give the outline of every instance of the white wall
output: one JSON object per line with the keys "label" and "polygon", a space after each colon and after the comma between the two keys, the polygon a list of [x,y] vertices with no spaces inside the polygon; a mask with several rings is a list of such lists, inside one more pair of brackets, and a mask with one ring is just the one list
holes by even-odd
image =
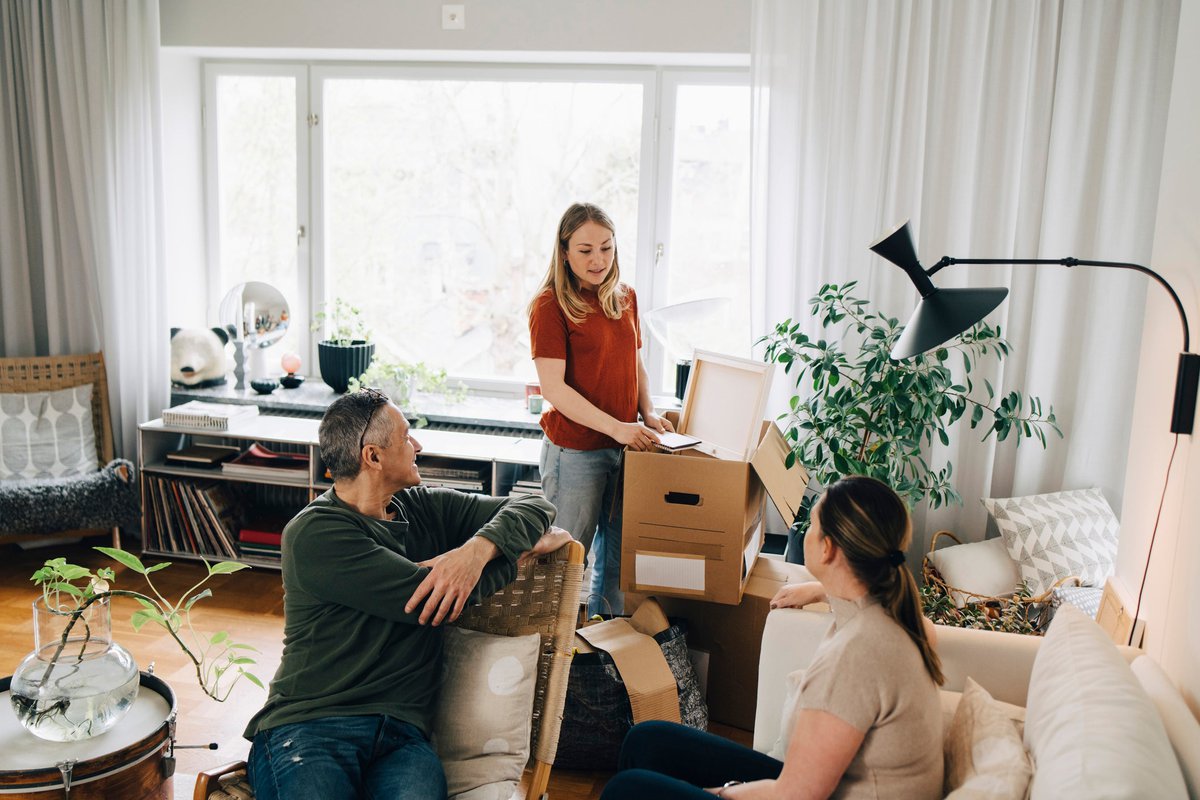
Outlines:
{"label": "white wall", "polygon": [[[1200,568],[1200,420],[1194,435],[1180,437],[1153,552],[1140,615],[1146,622],[1145,648],[1160,661],[1185,695],[1194,714],[1200,716]],[[1182,344],[1179,316],[1164,291],[1150,286],[1129,456],[1127,464],[1121,539],[1116,573],[1118,589],[1131,612],[1136,604],[1174,437],[1169,433],[1175,367]],[[1200,352],[1200,298],[1196,291],[1200,271],[1200,103],[1194,77],[1200,74],[1200,51],[1188,44],[1200,39],[1200,0],[1182,0],[1152,261],[1152,265],[1177,291],[1189,317],[1192,352]]]}
{"label": "white wall", "polygon": [[466,29],[450,31],[442,30],[441,0],[160,0],[162,45],[169,47],[304,48],[403,50],[432,50],[638,52],[748,54],[750,45],[750,0],[475,0],[464,0]]}

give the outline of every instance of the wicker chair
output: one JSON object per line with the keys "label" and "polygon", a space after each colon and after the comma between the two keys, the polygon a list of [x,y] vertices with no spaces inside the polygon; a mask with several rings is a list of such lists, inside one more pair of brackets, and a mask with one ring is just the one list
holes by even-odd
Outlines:
{"label": "wicker chair", "polygon": [[[478,605],[468,608],[454,624],[472,630],[507,636],[517,636],[537,632],[542,638],[533,714],[531,760],[524,796],[527,800],[536,800],[545,794],[557,748],[572,656],[584,562],[584,547],[578,542],[571,542],[534,564],[520,567],[516,580]],[[199,773],[192,800],[249,800],[253,795],[246,781],[244,760]]]}
{"label": "wicker chair", "polygon": [[[88,354],[22,358],[0,358],[0,393],[20,393],[52,391],[93,383],[92,402],[92,415],[99,468],[113,460],[114,450],[105,365],[102,352]],[[106,529],[66,530],[63,535],[82,536],[111,535],[113,547],[120,547],[119,528]],[[45,538],[45,534],[11,533],[0,528],[0,543]]]}

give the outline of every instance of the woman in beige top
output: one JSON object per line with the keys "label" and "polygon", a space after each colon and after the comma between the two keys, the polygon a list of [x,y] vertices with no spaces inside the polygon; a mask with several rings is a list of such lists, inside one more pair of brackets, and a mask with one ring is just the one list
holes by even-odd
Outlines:
{"label": "woman in beige top", "polygon": [[942,729],[937,686],[943,682],[939,660],[933,648],[933,628],[922,616],[915,582],[903,555],[911,539],[911,524],[905,504],[888,486],[871,478],[853,476],[831,485],[814,507],[804,544],[805,564],[819,582],[783,587],[772,601],[772,607],[800,606],[828,599],[835,621],[800,681],[800,692],[783,762],[724,739],[663,721],[635,725],[623,743],[619,772],[606,787],[601,798],[629,800],[719,797],[743,800],[758,798],[941,798],[942,780]]}

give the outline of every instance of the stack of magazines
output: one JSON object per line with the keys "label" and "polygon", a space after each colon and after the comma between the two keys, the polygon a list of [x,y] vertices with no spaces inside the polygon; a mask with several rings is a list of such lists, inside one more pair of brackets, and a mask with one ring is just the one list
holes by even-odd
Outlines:
{"label": "stack of magazines", "polygon": [[165,425],[214,430],[228,430],[232,421],[257,415],[259,408],[255,405],[249,405],[214,403],[193,400],[183,404],[166,409],[162,413],[162,420]]}
{"label": "stack of magazines", "polygon": [[245,452],[233,459],[222,464],[222,472],[232,477],[255,478],[267,479],[275,483],[284,483],[300,485],[308,485],[309,456],[305,453],[294,453],[273,451],[256,442],[252,444]]}

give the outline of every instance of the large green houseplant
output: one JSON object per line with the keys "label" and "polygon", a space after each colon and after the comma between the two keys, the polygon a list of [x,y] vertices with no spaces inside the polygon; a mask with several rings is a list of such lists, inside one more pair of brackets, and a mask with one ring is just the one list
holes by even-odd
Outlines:
{"label": "large green houseplant", "polygon": [[[904,361],[893,360],[888,353],[904,328],[896,319],[871,311],[867,302],[854,296],[855,282],[824,285],[809,302],[823,329],[835,329],[839,339],[812,339],[790,318],[758,341],[765,346],[765,360],[780,363],[798,388],[782,418],[789,446],[788,467],[798,461],[812,474],[817,490],[806,495],[792,528],[788,558],[799,557],[798,539],[808,527],[809,511],[821,488],[848,474],[870,475],[891,485],[914,508],[927,500],[933,507],[962,502],[951,481],[952,463],[937,467],[927,461],[927,448],[936,440],[949,444],[948,429],[965,416],[971,428],[984,427],[983,439],[1036,439],[1045,448],[1048,430],[1062,436],[1051,407],[1016,390],[999,397],[985,378],[982,389],[971,374],[983,359],[1003,360],[1011,350],[999,327],[980,323],[937,349]],[[951,364],[959,366],[957,378]]]}

